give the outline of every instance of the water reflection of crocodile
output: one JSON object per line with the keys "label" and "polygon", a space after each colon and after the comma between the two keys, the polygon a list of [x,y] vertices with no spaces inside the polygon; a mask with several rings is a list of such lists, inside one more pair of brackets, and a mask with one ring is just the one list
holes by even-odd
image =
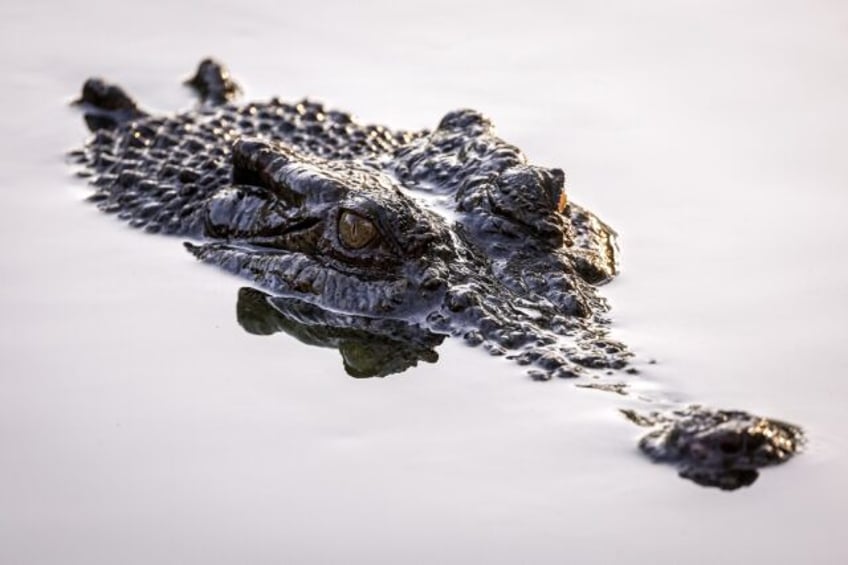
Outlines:
{"label": "water reflection of crocodile", "polygon": [[[496,136],[491,121],[472,109],[447,113],[434,131],[401,131],[359,123],[350,115],[312,101],[235,104],[240,89],[220,64],[206,59],[187,83],[198,93],[201,102],[193,111],[161,116],[147,114],[119,87],[94,78],[85,83],[80,104],[93,135],[84,148],[70,154],[96,189],[91,198],[103,209],[142,229],[190,238],[187,248],[201,260],[246,277],[276,296],[241,291],[239,320],[248,331],[262,333],[283,330],[309,343],[339,347],[352,375],[384,375],[435,357],[434,347],[447,334],[527,366],[530,377],[541,380],[624,369],[631,355],[624,345],[608,337],[607,304],[595,288],[617,274],[616,232],[565,196],[563,171],[529,164],[521,151]],[[784,461],[794,454],[802,436],[799,428],[742,413],[692,408],[647,416],[628,413],[632,420],[655,428],[641,443],[643,451],[657,461],[677,463],[682,474],[702,484],[732,488],[752,483],[759,467]]]}
{"label": "water reflection of crocodile", "polygon": [[269,335],[280,332],[284,332],[309,345],[338,349],[341,354],[346,372],[354,378],[381,377],[402,372],[416,365],[418,361],[433,363],[439,359],[435,349],[445,339],[444,335],[432,333],[419,325],[407,323],[401,320],[367,317],[331,312],[310,303],[295,298],[270,295],[253,288],[245,287],[239,290],[237,305],[237,321],[245,331],[257,335]]}

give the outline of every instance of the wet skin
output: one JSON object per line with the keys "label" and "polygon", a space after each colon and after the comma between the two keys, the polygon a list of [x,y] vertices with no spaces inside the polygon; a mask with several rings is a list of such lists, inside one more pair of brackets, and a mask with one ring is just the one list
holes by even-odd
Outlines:
{"label": "wet skin", "polygon": [[[79,102],[92,135],[83,148],[70,154],[96,190],[90,200],[138,228],[192,239],[186,246],[197,258],[247,278],[273,295],[244,288],[239,297],[239,323],[254,334],[285,331],[306,342],[341,349],[347,370],[356,376],[383,376],[436,357],[434,348],[448,335],[523,364],[533,379],[568,378],[626,368],[631,355],[624,345],[608,337],[607,303],[596,288],[617,275],[616,233],[592,213],[567,199],[562,170],[531,165],[520,150],[497,136],[490,119],[470,109],[445,114],[434,130],[403,131],[359,123],[348,113],[328,109],[316,101],[235,103],[241,90],[219,63],[206,59],[187,83],[201,98],[195,109],[171,115],[150,115],[121,88],[96,78],[86,82]],[[630,418],[656,428],[639,445],[653,460],[677,464],[682,475],[704,485],[730,489],[752,483],[757,468],[786,461],[796,451],[802,433],[797,428],[746,414],[691,407],[682,412]]]}

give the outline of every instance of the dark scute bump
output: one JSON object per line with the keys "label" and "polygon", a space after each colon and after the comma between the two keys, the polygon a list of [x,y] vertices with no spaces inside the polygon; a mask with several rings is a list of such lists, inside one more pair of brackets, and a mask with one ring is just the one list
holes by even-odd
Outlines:
{"label": "dark scute bump", "polygon": [[480,133],[490,130],[493,126],[491,120],[479,112],[469,109],[461,109],[449,113],[444,116],[438,125],[438,129],[450,131],[455,130],[473,131]]}
{"label": "dark scute bump", "polygon": [[233,81],[227,69],[220,63],[212,59],[208,58],[200,62],[194,75],[185,82],[194,89],[202,101],[212,104],[222,104],[235,100],[242,90],[235,81]]}

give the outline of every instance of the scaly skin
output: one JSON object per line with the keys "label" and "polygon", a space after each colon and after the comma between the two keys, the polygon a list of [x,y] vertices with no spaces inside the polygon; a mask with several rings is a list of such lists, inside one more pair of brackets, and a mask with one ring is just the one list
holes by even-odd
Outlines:
{"label": "scaly skin", "polygon": [[[616,233],[593,214],[565,198],[563,171],[531,165],[519,149],[496,136],[491,120],[470,109],[447,113],[435,130],[407,132],[358,123],[350,114],[327,109],[314,101],[235,104],[240,89],[221,64],[206,59],[187,83],[197,92],[201,103],[191,111],[165,116],[150,115],[119,87],[94,78],[86,82],[80,102],[93,137],[72,156],[96,190],[91,199],[136,227],[192,239],[186,246],[197,258],[247,278],[276,296],[244,288],[239,297],[239,321],[248,331],[265,334],[283,330],[308,343],[340,348],[349,372],[357,376],[382,376],[408,368],[419,360],[435,361],[435,346],[449,334],[525,365],[533,378],[576,377],[588,371],[624,369],[631,355],[625,346],[608,337],[607,304],[595,288],[617,274]],[[714,471],[716,461],[745,461],[745,469],[781,462],[793,454],[801,431],[762,419],[753,428],[746,413],[694,409],[665,419],[641,417],[659,428],[643,440],[642,449],[656,460],[687,463],[681,474],[702,484],[731,488]],[[747,459],[740,453],[704,458],[704,466],[680,455],[688,444],[709,452],[726,448],[728,432],[765,455]],[[772,453],[746,436],[773,425],[774,433],[756,437],[783,438]],[[722,441],[706,441],[713,428]],[[688,431],[699,421],[697,441]],[[662,438],[681,438],[685,447]]]}

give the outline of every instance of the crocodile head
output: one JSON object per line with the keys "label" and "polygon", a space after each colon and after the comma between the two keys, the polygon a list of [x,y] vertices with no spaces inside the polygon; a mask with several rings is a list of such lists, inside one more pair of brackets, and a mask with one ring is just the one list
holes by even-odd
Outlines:
{"label": "crocodile head", "polygon": [[[404,131],[359,123],[350,115],[308,100],[291,104],[279,100],[242,104],[234,103],[240,89],[221,65],[207,59],[188,82],[200,97],[197,108],[171,116],[144,112],[123,89],[99,79],[87,80],[79,103],[93,137],[69,156],[96,189],[89,199],[137,228],[193,239],[187,246],[198,258],[239,274],[275,294],[244,289],[239,295],[238,320],[247,331],[263,335],[282,330],[307,343],[340,349],[347,371],[354,376],[383,376],[435,358],[435,348],[447,334],[529,366],[528,374],[536,380],[577,377],[585,370],[623,369],[631,356],[626,347],[608,336],[607,304],[594,287],[617,275],[616,232],[565,196],[563,171],[531,164],[517,147],[496,136],[491,120],[470,109],[447,113],[434,130]],[[642,425],[657,426],[639,445],[652,459],[677,465],[680,474],[701,484],[730,489],[752,483],[761,467],[788,460],[802,439],[799,428],[743,413],[690,408],[664,416],[632,417]],[[435,200],[447,208],[447,218],[432,212],[425,202]]]}
{"label": "crocodile head", "polygon": [[253,139],[240,139],[232,149],[232,185],[219,190],[205,203],[203,235],[217,243],[189,247],[198,257],[258,281],[279,294],[303,299],[332,311],[380,317],[414,317],[414,313],[432,310],[441,300],[447,287],[448,268],[457,258],[449,228],[441,217],[427,210],[405,195],[392,177],[363,162],[333,161],[305,155],[283,144]]}

